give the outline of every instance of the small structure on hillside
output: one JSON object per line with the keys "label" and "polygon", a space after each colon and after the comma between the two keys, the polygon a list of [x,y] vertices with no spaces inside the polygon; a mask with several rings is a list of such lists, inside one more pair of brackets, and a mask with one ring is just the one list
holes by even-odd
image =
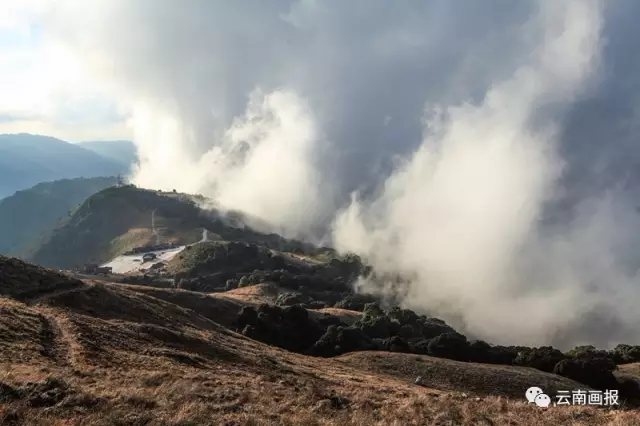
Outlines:
{"label": "small structure on hillside", "polygon": [[96,264],[85,264],[82,269],[82,272],[87,273],[85,274],[98,275],[102,274],[104,275],[111,274],[112,272],[112,267],[102,267]]}
{"label": "small structure on hillside", "polygon": [[99,267],[95,269],[95,274],[98,275],[102,274],[103,275],[107,275],[112,274],[112,267]]}
{"label": "small structure on hillside", "polygon": [[99,265],[95,264],[85,264],[81,269],[82,272],[89,274],[94,274]]}
{"label": "small structure on hillside", "polygon": [[143,263],[144,262],[146,262],[154,260],[158,257],[157,256],[155,253],[147,253],[142,256]]}
{"label": "small structure on hillside", "polygon": [[179,247],[179,245],[174,243],[164,243],[166,244],[140,246],[125,252],[121,255],[134,255],[146,252],[157,251],[163,251],[175,249]]}

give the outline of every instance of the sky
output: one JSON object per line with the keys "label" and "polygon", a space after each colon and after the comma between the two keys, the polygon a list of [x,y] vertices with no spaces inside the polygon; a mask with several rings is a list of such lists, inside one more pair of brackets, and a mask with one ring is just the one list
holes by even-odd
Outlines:
{"label": "sky", "polygon": [[3,0],[0,12],[0,130],[51,134],[71,141],[93,139],[134,139],[141,161],[130,177],[139,186],[199,193],[212,198],[217,209],[244,211],[258,229],[337,247],[363,256],[378,273],[359,282],[358,291],[381,294],[417,311],[440,316],[464,332],[500,344],[609,345],[640,340],[638,303],[640,236],[640,190],[640,39],[635,19],[640,12],[637,0],[513,0],[391,2],[384,0],[236,0],[30,0]]}
{"label": "sky", "polygon": [[61,44],[43,34],[42,25],[47,13],[56,2],[35,0],[3,0],[0,4],[0,98],[0,133],[17,133],[24,132],[54,136],[68,141],[130,139],[133,134],[127,123],[128,111],[97,79],[90,78],[83,63],[76,58]]}

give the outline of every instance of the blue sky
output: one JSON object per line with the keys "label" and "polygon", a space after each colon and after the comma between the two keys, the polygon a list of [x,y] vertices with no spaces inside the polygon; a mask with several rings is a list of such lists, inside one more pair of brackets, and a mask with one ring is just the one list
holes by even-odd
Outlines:
{"label": "blue sky", "polygon": [[117,99],[89,75],[80,58],[76,58],[61,45],[48,38],[43,30],[42,14],[49,2],[34,0],[3,0],[0,6],[0,99],[0,133],[12,133],[25,132],[49,135],[71,141],[117,139],[130,138],[130,132],[126,125],[126,117],[118,111]]}
{"label": "blue sky", "polygon": [[0,48],[27,48],[31,47],[35,44],[41,42],[42,38],[41,28],[38,24],[33,24],[23,30],[12,28],[0,28]]}

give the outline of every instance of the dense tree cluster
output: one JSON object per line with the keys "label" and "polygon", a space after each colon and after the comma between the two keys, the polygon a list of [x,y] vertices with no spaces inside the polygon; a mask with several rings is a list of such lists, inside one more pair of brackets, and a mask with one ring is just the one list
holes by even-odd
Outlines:
{"label": "dense tree cluster", "polygon": [[263,305],[257,308],[247,307],[243,308],[237,320],[238,331],[251,338],[292,351],[314,356],[329,357],[356,351],[385,351],[421,354],[461,361],[520,366],[532,368],[563,376],[597,389],[618,389],[627,397],[640,398],[640,390],[635,382],[616,379],[613,373],[620,362],[635,362],[640,351],[638,346],[620,345],[611,351],[599,351],[592,347],[579,347],[566,353],[549,346],[533,348],[518,346],[496,346],[480,340],[470,341],[440,319],[417,314],[411,310],[396,308],[385,310],[376,303],[365,304],[361,318],[350,325],[344,324],[334,317],[327,317],[316,320],[311,319],[303,306],[310,303],[309,297],[301,293],[288,293],[280,296],[277,303],[287,307]]}
{"label": "dense tree cluster", "polygon": [[367,303],[375,303],[377,299],[373,296],[364,294],[350,294],[345,297],[339,301],[335,303],[333,307],[337,308],[350,310],[357,311],[363,311]]}
{"label": "dense tree cluster", "polygon": [[284,308],[263,304],[256,309],[249,307],[243,307],[237,319],[237,327],[245,336],[276,346],[295,352],[304,352],[318,340],[323,334],[322,326],[309,318],[307,310],[299,306],[292,306]]}

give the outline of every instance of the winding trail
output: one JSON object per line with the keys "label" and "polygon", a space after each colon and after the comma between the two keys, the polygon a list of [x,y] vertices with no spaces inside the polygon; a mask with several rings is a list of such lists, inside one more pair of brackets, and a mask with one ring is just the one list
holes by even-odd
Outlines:
{"label": "winding trail", "polygon": [[71,367],[77,364],[74,350],[72,349],[74,341],[72,332],[69,332],[70,323],[65,314],[53,313],[49,308],[39,307],[39,315],[41,324],[40,341],[42,355],[54,361],[57,365],[65,367]]}
{"label": "winding trail", "polygon": [[40,337],[41,353],[44,356],[52,360],[58,365],[62,367],[72,367],[77,365],[77,359],[74,347],[79,347],[74,337],[73,325],[67,313],[55,309],[46,305],[46,302],[53,298],[88,290],[96,285],[94,283],[84,282],[82,286],[50,292],[29,300],[28,304],[34,307],[39,317],[41,325]]}

